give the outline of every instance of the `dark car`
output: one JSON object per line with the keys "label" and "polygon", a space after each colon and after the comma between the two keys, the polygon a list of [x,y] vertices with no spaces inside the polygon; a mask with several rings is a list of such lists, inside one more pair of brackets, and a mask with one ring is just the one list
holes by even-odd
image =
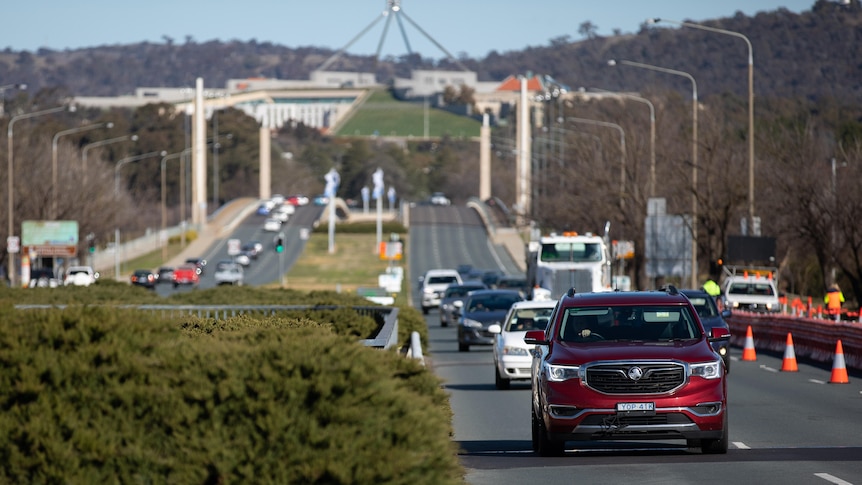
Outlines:
{"label": "dark car", "polygon": [[452,284],[447,287],[441,298],[440,305],[440,326],[445,327],[451,323],[455,323],[462,304],[468,293],[478,290],[489,289],[486,285],[477,281],[475,282],[465,282],[461,284]]}
{"label": "dark car", "polygon": [[[705,291],[701,289],[682,289],[681,292],[688,297],[697,312],[704,327],[707,332],[716,327],[723,328],[730,332],[729,326],[725,319],[731,317],[731,310],[727,308],[719,311],[715,299]],[[729,342],[725,340],[717,341],[712,343],[714,349],[722,356],[727,370],[729,372],[730,363]]]}
{"label": "dark car", "polygon": [[700,448],[703,453],[726,453],[728,448],[727,382],[724,363],[710,345],[716,341],[729,339],[729,331],[718,327],[705,331],[694,307],[687,297],[672,286],[663,291],[601,292],[575,293],[573,288],[560,298],[547,329],[526,332],[524,340],[532,348],[531,389],[532,448],[541,456],[562,455],[567,441],[664,440],[685,440],[689,448]]}
{"label": "dark car", "polygon": [[508,311],[515,302],[524,300],[522,293],[516,290],[487,289],[474,291],[469,293],[463,304],[458,323],[458,343],[459,351],[469,351],[470,345],[485,345],[489,346],[494,344],[495,335],[487,329],[492,325],[501,325]]}
{"label": "dark car", "polygon": [[170,267],[160,267],[156,274],[156,284],[172,284],[173,280],[174,268]]}
{"label": "dark car", "polygon": [[134,271],[130,277],[132,285],[145,287],[150,289],[154,288],[157,280],[156,274],[149,270],[140,269]]}

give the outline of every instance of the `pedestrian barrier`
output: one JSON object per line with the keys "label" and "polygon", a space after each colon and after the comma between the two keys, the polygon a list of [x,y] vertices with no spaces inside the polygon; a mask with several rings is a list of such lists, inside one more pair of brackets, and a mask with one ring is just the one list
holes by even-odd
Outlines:
{"label": "pedestrian barrier", "polygon": [[781,371],[792,372],[798,372],[798,367],[791,333],[788,332],[785,352],[782,365]]}
{"label": "pedestrian barrier", "polygon": [[749,325],[747,329],[742,359],[744,361],[756,361],[756,352],[754,347],[753,334],[752,327]]}
{"label": "pedestrian barrier", "polygon": [[844,384],[849,383],[849,379],[845,363],[842,341],[838,339],[836,346],[831,378],[829,382],[832,383]]}

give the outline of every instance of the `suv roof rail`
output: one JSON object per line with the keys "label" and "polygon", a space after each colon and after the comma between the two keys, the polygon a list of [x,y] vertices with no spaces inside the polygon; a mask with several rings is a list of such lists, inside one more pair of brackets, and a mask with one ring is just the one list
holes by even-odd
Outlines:
{"label": "suv roof rail", "polygon": [[576,291],[574,287],[570,287],[566,294],[569,297],[571,297],[575,295]]}
{"label": "suv roof rail", "polygon": [[677,295],[679,294],[679,290],[674,285],[670,284],[667,284],[662,290],[666,292],[671,295]]}

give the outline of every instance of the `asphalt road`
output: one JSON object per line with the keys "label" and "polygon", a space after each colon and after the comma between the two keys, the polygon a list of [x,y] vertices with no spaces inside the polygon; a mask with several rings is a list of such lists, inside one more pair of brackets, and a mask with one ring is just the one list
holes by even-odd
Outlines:
{"label": "asphalt road", "polygon": [[[471,347],[471,352],[458,352],[456,327],[440,328],[436,309],[425,317],[429,328],[428,364],[443,381],[453,409],[454,439],[461,448],[461,461],[468,470],[467,481],[472,484],[525,483],[560,484],[582,483],[599,484],[703,484],[752,483],[835,484],[862,483],[862,416],[862,376],[851,374],[850,384],[829,384],[832,368],[799,362],[799,372],[781,372],[782,356],[758,352],[757,362],[740,361],[741,349],[732,348],[732,372],[729,376],[730,449],[726,455],[703,455],[697,450],[688,450],[683,441],[569,443],[564,457],[541,458],[531,452],[528,383],[514,383],[511,390],[498,392],[495,388],[491,348]],[[486,270],[506,257],[488,243],[483,228],[475,223],[466,209],[453,207],[419,207],[411,211],[409,262],[413,279],[427,269],[468,263]],[[419,303],[414,283],[413,304]]]}
{"label": "asphalt road", "polygon": [[[261,285],[279,281],[279,276],[287,272],[301,255],[306,243],[302,233],[310,233],[314,223],[318,220],[324,207],[309,205],[298,207],[295,212],[281,228],[285,236],[283,253],[276,253],[273,241],[277,232],[264,231],[263,227],[266,216],[254,214],[250,215],[239,224],[229,236],[215,240],[203,254],[199,255],[209,261],[201,277],[198,288],[203,289],[215,287],[215,282],[213,274],[216,263],[222,260],[230,260],[227,244],[229,239],[238,239],[243,243],[256,240],[262,242],[264,249],[244,270],[244,280],[246,285]],[[157,293],[161,296],[167,296],[176,292],[194,291],[194,286],[182,286],[175,288],[167,283],[156,286]]]}

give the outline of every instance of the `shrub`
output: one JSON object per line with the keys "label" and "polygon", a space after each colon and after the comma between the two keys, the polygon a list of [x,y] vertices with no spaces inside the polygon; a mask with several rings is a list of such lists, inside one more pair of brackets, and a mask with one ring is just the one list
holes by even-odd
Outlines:
{"label": "shrub", "polygon": [[0,325],[0,457],[0,482],[13,483],[402,483],[463,483],[451,432],[447,398],[435,376],[411,359],[358,345],[355,338],[336,334],[332,325],[306,318],[271,317],[265,318],[238,317],[218,322],[192,318],[166,320],[143,312],[95,307],[71,307],[65,310],[7,311]]}

